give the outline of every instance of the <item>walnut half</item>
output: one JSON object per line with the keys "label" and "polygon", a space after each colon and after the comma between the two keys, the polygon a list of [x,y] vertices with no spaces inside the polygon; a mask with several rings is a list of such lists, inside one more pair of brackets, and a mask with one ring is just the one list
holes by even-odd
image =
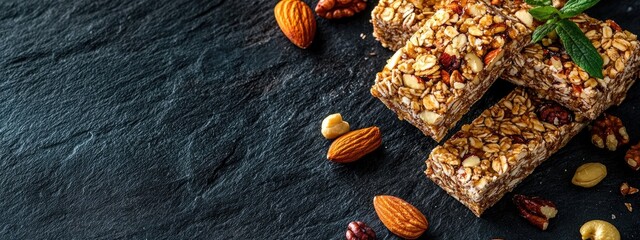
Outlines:
{"label": "walnut half", "polygon": [[596,146],[600,148],[606,148],[611,151],[615,151],[619,147],[628,143],[629,139],[626,129],[619,118],[606,113],[593,122],[591,129],[591,137],[592,143]]}
{"label": "walnut half", "polygon": [[320,0],[315,9],[316,12],[320,17],[328,19],[337,19],[345,17],[350,17],[366,8],[366,0]]}

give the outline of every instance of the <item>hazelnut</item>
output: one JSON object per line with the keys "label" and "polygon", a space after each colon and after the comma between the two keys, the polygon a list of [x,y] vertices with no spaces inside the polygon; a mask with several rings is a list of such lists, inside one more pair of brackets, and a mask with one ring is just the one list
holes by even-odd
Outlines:
{"label": "hazelnut", "polygon": [[343,120],[341,114],[337,113],[336,114],[332,114],[328,116],[323,120],[321,130],[322,135],[327,139],[334,139],[348,132],[349,132],[350,128],[349,123]]}

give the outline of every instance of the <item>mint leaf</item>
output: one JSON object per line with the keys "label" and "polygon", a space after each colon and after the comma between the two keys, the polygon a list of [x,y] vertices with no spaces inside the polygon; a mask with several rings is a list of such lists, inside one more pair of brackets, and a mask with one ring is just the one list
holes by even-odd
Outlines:
{"label": "mint leaf", "polygon": [[552,4],[551,0],[525,0],[526,3],[533,6],[551,6]]}
{"label": "mint leaf", "polygon": [[576,24],[567,19],[563,19],[556,23],[556,31],[561,40],[566,51],[576,64],[587,72],[590,76],[598,78],[603,78],[602,70],[603,60],[595,48]]}
{"label": "mint leaf", "polygon": [[560,16],[563,18],[570,18],[575,16],[581,13],[587,9],[590,8],[595,5],[600,1],[598,0],[569,0],[565,5],[560,11]]}
{"label": "mint leaf", "polygon": [[541,7],[537,7],[529,10],[529,13],[536,19],[540,21],[544,21],[550,19],[554,14],[558,14],[559,12],[557,9],[551,6],[543,6]]}
{"label": "mint leaf", "polygon": [[555,20],[551,20],[546,23],[536,28],[537,29],[533,32],[532,39],[531,43],[535,43],[539,41],[545,36],[551,32],[556,29],[557,21]]}

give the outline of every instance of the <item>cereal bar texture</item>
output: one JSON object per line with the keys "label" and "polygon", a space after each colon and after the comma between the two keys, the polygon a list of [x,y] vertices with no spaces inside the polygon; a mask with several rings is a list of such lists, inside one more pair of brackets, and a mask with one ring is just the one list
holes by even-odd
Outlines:
{"label": "cereal bar texture", "polygon": [[380,0],[378,4],[372,11],[372,15],[371,22],[373,26],[373,36],[385,47],[393,50],[397,50],[404,46],[406,42],[435,12],[443,6],[444,0]]}
{"label": "cereal bar texture", "polygon": [[640,54],[640,45],[635,35],[628,31],[622,30],[615,22],[608,20],[604,22],[584,15],[580,15],[572,19],[583,31],[587,37],[597,49],[604,61],[603,71],[604,79],[598,79],[591,76],[573,62],[560,43],[558,37],[552,34],[544,38],[541,43],[529,46],[524,49],[519,57],[514,58],[513,62],[502,76],[516,84],[532,88],[572,110],[580,113],[589,118],[594,119],[611,106],[620,104],[624,100],[627,91],[635,81],[635,73],[639,70]]}
{"label": "cereal bar texture", "polygon": [[[459,1],[453,0],[380,0],[378,4],[372,11],[371,22],[373,26],[373,36],[385,47],[395,51],[403,47],[412,35],[438,10],[446,7],[450,4],[463,6],[476,1],[461,0]],[[513,16],[522,22],[527,24],[529,28],[534,29],[535,22],[532,16],[526,11],[531,7],[521,0],[509,1],[500,1],[492,0],[488,5],[502,12],[504,16]]]}
{"label": "cereal bar texture", "polygon": [[399,116],[417,127],[425,134],[440,142],[447,132],[485,92],[505,68],[501,66],[522,49],[529,41],[531,31],[520,22],[504,16],[481,1],[461,5],[449,4],[444,8],[435,12],[409,40],[404,47],[398,50],[388,62],[382,71],[377,74],[375,83],[371,89],[371,94],[379,99]]}
{"label": "cereal bar texture", "polygon": [[541,163],[563,146],[587,124],[588,119],[574,113],[552,101],[545,100],[534,92],[521,88],[517,88],[507,96],[485,111],[470,124],[464,125],[461,130],[443,144],[432,151],[426,162],[426,175],[449,194],[469,208],[476,216],[480,216],[485,210],[495,204],[505,193],[509,192]]}

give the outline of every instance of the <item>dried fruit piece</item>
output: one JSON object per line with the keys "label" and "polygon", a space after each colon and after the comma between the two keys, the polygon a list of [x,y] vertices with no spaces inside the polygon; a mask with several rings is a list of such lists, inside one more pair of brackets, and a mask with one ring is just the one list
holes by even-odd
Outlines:
{"label": "dried fruit piece", "polygon": [[538,116],[540,120],[559,126],[571,123],[573,120],[573,114],[567,109],[561,106],[554,102],[547,102],[540,107],[538,111]]}
{"label": "dried fruit piece", "polygon": [[331,161],[341,163],[346,163],[356,161],[379,147],[382,141],[379,127],[372,127],[356,130],[343,135],[336,139],[331,145],[328,151],[327,158]]}
{"label": "dried fruit piece", "polygon": [[374,231],[368,226],[364,223],[360,221],[353,221],[348,224],[348,225],[346,233],[346,239],[349,240],[374,240],[376,239],[376,235]]}
{"label": "dried fruit piece", "polygon": [[348,132],[350,129],[349,123],[345,121],[344,122],[340,113],[336,113],[328,116],[322,121],[321,130],[322,135],[327,139],[334,139]]}
{"label": "dried fruit piece", "polygon": [[620,119],[612,115],[605,113],[599,118],[593,122],[591,129],[591,137],[592,143],[596,146],[600,148],[606,148],[611,151],[615,151],[619,147],[628,143],[629,141],[629,137],[625,128]]}
{"label": "dried fruit piece", "polygon": [[401,238],[410,239],[415,239],[421,236],[428,228],[428,222],[424,215],[416,208],[407,202],[397,197],[386,195],[382,195],[374,197],[374,207],[378,216],[384,225],[393,233]]}
{"label": "dried fruit piece", "polygon": [[312,43],[316,30],[316,22],[311,9],[307,4],[299,0],[282,0],[275,6],[274,13],[277,22],[282,31],[289,40],[297,46],[303,49],[307,48]]}
{"label": "dried fruit piece", "polygon": [[580,229],[580,234],[581,232],[582,239],[601,240],[620,240],[620,234],[615,226],[605,221],[601,220],[591,220],[582,225]]}
{"label": "dried fruit piece", "polygon": [[320,0],[316,6],[315,10],[318,16],[328,19],[337,19],[345,17],[350,17],[366,8],[366,1],[362,0]]}
{"label": "dried fruit piece", "polygon": [[623,196],[636,194],[637,193],[639,192],[639,189],[629,186],[627,182],[623,182],[620,187],[620,191]]}
{"label": "dried fruit piece", "polygon": [[640,143],[638,143],[630,148],[627,152],[625,156],[625,160],[628,166],[629,166],[634,170],[636,171],[640,169]]}
{"label": "dried fruit piece", "polygon": [[572,183],[577,186],[588,188],[592,187],[598,184],[601,180],[605,178],[607,174],[606,166],[600,163],[587,163],[582,165],[576,170],[575,174],[572,179]]}
{"label": "dried fruit piece", "polygon": [[549,223],[549,219],[553,218],[557,215],[557,210],[556,205],[552,202],[548,200],[542,199],[538,197],[529,197],[517,194],[513,196],[513,201],[519,211],[521,216],[531,223],[533,225],[544,231],[547,229]]}
{"label": "dried fruit piece", "polygon": [[438,61],[442,67],[446,72],[451,72],[460,68],[460,59],[455,55],[449,55],[448,53],[444,52],[440,55]]}

